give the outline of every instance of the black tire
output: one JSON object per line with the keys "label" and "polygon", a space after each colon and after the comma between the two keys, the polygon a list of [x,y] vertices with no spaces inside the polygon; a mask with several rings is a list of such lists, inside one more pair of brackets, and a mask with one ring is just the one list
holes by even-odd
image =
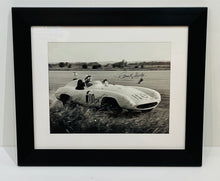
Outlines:
{"label": "black tire", "polygon": [[117,114],[122,112],[122,109],[114,98],[103,98],[102,102],[101,103],[101,107],[102,109],[110,112],[115,113]]}

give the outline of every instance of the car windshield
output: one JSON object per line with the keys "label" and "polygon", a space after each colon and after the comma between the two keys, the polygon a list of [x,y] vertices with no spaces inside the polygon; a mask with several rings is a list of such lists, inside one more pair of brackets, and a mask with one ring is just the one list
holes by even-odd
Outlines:
{"label": "car windshield", "polygon": [[91,87],[93,84],[90,82],[86,83],[85,82],[86,87]]}

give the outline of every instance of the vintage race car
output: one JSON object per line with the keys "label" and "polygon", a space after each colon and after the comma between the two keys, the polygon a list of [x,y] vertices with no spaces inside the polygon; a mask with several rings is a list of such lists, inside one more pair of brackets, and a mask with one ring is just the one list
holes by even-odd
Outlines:
{"label": "vintage race car", "polygon": [[160,103],[161,99],[160,95],[157,91],[147,88],[135,86],[127,86],[108,84],[104,84],[100,81],[94,81],[92,85],[88,87],[85,86],[82,90],[76,89],[78,79],[70,82],[65,86],[58,89],[55,93],[57,99],[63,102],[63,105],[69,104],[71,102],[77,104],[88,106],[100,107],[104,109],[110,110],[119,111],[123,109],[141,111],[149,111],[156,107]]}

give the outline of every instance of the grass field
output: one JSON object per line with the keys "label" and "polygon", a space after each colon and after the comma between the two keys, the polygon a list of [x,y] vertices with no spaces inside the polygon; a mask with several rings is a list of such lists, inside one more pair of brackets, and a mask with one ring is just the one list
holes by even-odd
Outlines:
{"label": "grass field", "polygon": [[[61,102],[57,101],[54,95],[55,91],[73,79],[73,71],[49,71],[49,80],[50,106],[50,119],[51,133],[169,133],[169,104],[170,92],[169,94],[170,86],[170,71],[166,70],[164,71],[85,71],[75,71],[78,78],[83,79],[87,75],[91,75],[94,80],[99,80],[108,79],[109,82],[113,84],[118,84],[128,86],[138,86],[151,88],[157,90],[161,94],[162,100],[158,107],[149,112],[140,113],[136,113],[124,110],[119,114],[115,114],[103,111],[93,108],[84,107],[79,105],[72,107],[63,107]],[[144,81],[140,84],[136,84],[142,76]]]}

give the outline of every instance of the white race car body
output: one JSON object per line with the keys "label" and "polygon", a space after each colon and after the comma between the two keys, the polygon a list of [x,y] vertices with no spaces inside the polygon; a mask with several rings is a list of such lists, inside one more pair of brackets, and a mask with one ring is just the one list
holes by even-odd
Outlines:
{"label": "white race car body", "polygon": [[56,92],[55,95],[58,100],[61,100],[61,95],[66,95],[70,97],[71,101],[78,104],[92,106],[99,107],[102,105],[103,99],[110,98],[116,100],[119,106],[124,109],[135,110],[150,110],[154,108],[160,103],[161,99],[161,98],[160,94],[156,91],[148,88],[131,86],[114,85],[112,84],[105,85],[98,81],[93,82],[93,85],[89,87],[84,87],[84,89],[82,90],[78,90],[76,89],[77,81],[79,80],[74,80],[69,83],[63,87],[59,88]]}

